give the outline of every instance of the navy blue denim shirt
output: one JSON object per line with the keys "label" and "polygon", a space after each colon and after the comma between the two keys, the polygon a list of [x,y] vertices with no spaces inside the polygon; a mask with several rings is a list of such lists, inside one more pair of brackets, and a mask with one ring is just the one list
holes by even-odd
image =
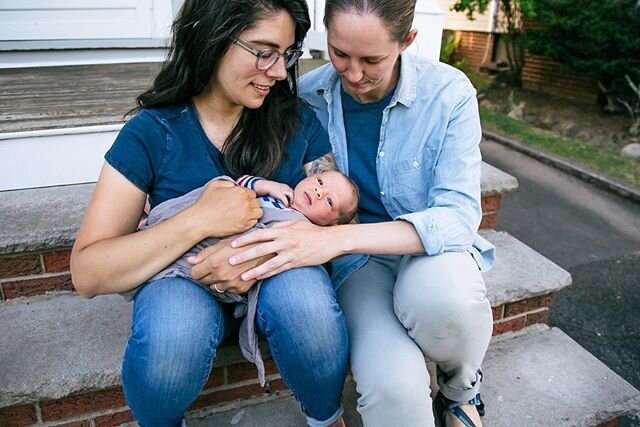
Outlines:
{"label": "navy blue denim shirt", "polygon": [[[495,247],[476,233],[482,217],[480,184],[481,162],[480,144],[481,130],[475,89],[463,73],[448,65],[403,53],[401,57],[400,78],[390,102],[383,112],[376,165],[382,203],[392,218],[413,223],[427,255],[431,256],[450,251],[470,251],[482,272],[489,270],[494,262]],[[348,174],[347,148],[340,92],[340,79],[331,63],[303,75],[299,81],[300,95],[310,103],[321,123],[328,132],[333,152],[340,170]],[[367,255],[348,255],[333,261],[333,279],[336,287],[367,261]]]}

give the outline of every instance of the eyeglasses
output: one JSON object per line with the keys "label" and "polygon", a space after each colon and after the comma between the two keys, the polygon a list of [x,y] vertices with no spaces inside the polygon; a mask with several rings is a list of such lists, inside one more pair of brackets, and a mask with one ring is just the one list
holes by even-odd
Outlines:
{"label": "eyeglasses", "polygon": [[256,56],[256,62],[255,66],[257,70],[265,71],[269,69],[277,62],[280,57],[284,57],[284,64],[287,69],[293,66],[303,53],[302,50],[296,49],[290,49],[281,54],[276,50],[267,50],[261,51],[251,47],[239,38],[234,40],[236,44],[248,52]]}

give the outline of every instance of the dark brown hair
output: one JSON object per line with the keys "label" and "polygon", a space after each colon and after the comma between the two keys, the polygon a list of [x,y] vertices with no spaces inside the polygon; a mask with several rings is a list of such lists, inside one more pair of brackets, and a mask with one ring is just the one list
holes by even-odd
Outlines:
{"label": "dark brown hair", "polygon": [[[285,10],[295,22],[295,37],[296,47],[300,48],[310,26],[307,4],[304,0],[186,0],[172,26],[173,37],[168,57],[151,88],[137,97],[138,106],[132,112],[142,109],[190,103],[191,98],[204,92],[221,59],[241,32],[253,27],[259,21]],[[287,70],[288,78],[277,82],[261,106],[256,109],[245,108],[238,122],[225,141],[223,148],[223,159],[229,174],[235,177],[245,174],[250,174],[268,177],[275,171],[284,158],[286,145],[292,138],[300,122],[296,81],[297,64]]]}
{"label": "dark brown hair", "polygon": [[370,14],[374,14],[379,17],[383,21],[393,40],[398,42],[402,42],[411,29],[415,11],[416,0],[326,0],[325,8],[324,21],[325,27],[330,28],[331,18],[338,13],[346,12],[344,13],[354,12],[361,15]]}

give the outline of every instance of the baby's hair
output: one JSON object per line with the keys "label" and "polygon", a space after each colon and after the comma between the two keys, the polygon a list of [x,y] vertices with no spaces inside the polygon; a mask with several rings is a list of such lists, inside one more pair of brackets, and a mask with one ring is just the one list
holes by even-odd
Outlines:
{"label": "baby's hair", "polygon": [[360,195],[359,194],[359,189],[355,182],[348,176],[338,172],[343,176],[346,181],[350,184],[354,198],[354,202],[350,209],[345,212],[340,214],[337,220],[337,224],[347,224],[351,222],[356,215],[358,208]]}

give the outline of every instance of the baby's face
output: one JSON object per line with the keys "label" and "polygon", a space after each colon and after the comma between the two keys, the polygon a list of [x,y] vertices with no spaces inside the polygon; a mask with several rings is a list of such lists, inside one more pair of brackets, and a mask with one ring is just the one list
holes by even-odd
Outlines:
{"label": "baby's face", "polygon": [[309,176],[303,180],[295,187],[293,201],[291,206],[304,215],[313,223],[319,225],[332,225],[337,224],[339,217],[349,211],[353,206],[355,202],[355,197],[353,189],[346,177],[339,172],[329,171]]}

